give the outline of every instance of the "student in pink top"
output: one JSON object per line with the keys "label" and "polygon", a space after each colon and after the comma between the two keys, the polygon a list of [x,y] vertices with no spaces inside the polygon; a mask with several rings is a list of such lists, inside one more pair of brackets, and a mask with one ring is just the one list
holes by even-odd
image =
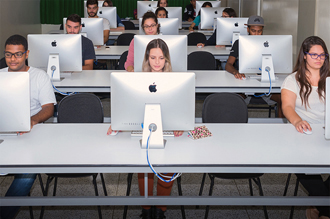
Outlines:
{"label": "student in pink top", "polygon": [[[143,29],[146,35],[155,35],[159,34],[160,30],[160,29],[156,15],[152,12],[149,11],[144,14],[142,18],[142,22],[141,26]],[[134,39],[130,42],[127,59],[124,65],[125,69],[129,72],[134,72]]]}

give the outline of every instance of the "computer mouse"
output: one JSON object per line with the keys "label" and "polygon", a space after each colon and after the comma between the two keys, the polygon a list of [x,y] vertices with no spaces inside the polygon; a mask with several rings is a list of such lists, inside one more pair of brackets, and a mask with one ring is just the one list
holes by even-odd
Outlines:
{"label": "computer mouse", "polygon": [[118,134],[118,131],[111,131],[113,132],[109,135],[114,136]]}
{"label": "computer mouse", "polygon": [[304,133],[308,135],[312,134],[313,132],[307,129],[306,132],[304,129],[303,132]]}
{"label": "computer mouse", "polygon": [[243,80],[244,80],[248,79],[245,77],[240,78]]}
{"label": "computer mouse", "polygon": [[202,46],[200,45],[196,46],[199,48],[202,48]]}

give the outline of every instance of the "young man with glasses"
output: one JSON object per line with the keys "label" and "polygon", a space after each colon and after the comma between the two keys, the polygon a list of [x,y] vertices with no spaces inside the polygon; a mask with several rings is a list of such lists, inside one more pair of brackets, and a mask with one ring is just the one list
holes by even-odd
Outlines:
{"label": "young man with glasses", "polygon": [[[28,72],[30,79],[30,99],[31,107],[30,105],[31,119],[31,128],[37,124],[45,121],[53,115],[54,109],[54,105],[56,102],[52,86],[49,77],[45,71],[26,65],[26,60],[28,57],[29,53],[27,41],[23,36],[17,35],[13,35],[6,40],[4,54],[6,63],[8,67],[0,69],[0,74],[3,72]],[[28,195],[36,177],[36,174],[16,174],[14,179],[5,196],[26,196]],[[7,219],[14,218],[19,210],[20,206],[6,206],[8,207],[0,206],[0,218]],[[20,133],[21,136],[24,133]]]}
{"label": "young man with glasses", "polygon": [[[93,62],[96,57],[94,47],[92,41],[87,38],[83,36],[82,37],[82,69],[85,70],[93,70]],[[81,17],[76,14],[72,14],[67,17],[67,18],[65,26],[67,34],[79,34],[81,30],[82,26],[81,21]]]}
{"label": "young man with glasses", "polygon": [[[97,16],[98,8],[98,0],[87,0],[86,6],[87,8],[88,18],[99,18],[99,16]],[[108,41],[110,32],[110,23],[107,19],[103,18],[103,26],[104,32],[103,30],[104,40],[104,45]]]}

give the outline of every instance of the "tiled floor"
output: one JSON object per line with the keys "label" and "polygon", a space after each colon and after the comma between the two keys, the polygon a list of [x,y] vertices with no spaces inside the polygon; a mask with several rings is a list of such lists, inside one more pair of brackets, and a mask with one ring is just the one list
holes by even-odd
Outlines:
{"label": "tiled floor", "polygon": [[[208,218],[243,219],[252,219],[265,218],[262,207],[249,206],[245,207],[221,206],[211,206]],[[50,207],[46,207],[44,218],[48,219],[69,218],[78,218],[83,219],[98,218],[97,208],[94,206],[81,206],[59,207],[54,206]],[[81,196],[94,196],[94,191],[92,183],[92,177],[87,178],[69,179],[58,179],[57,196],[72,196],[76,195]],[[216,179],[216,183],[213,192],[213,196],[249,195],[248,180],[228,180]],[[287,174],[264,174],[261,179],[264,194],[270,196],[281,196],[284,190]],[[118,195],[123,196],[126,192],[126,182],[127,174],[104,174],[108,195],[114,196]],[[199,190],[202,177],[202,174],[183,174],[182,178],[183,194],[194,196],[198,195]],[[270,219],[276,219],[289,218],[290,207],[285,207],[269,206],[267,208]],[[103,218],[122,218],[124,206],[102,206],[102,212]],[[200,206],[199,210],[193,206],[185,206],[186,219],[204,218],[205,206]],[[0,195],[3,197],[14,177],[9,176],[5,177],[0,177]],[[169,206],[166,215],[168,219],[181,218],[180,206]],[[130,206],[128,212],[127,218],[139,218],[141,211],[140,206]],[[132,184],[131,195],[136,196],[139,194],[137,180],[137,174],[134,174]],[[37,179],[31,191],[31,196],[42,196],[38,179]],[[305,207],[296,207],[294,213],[294,218],[305,218]],[[22,207],[16,218],[21,219],[29,218],[29,211],[28,207]],[[254,111],[249,112],[249,117],[267,117],[268,111]],[[104,99],[103,101],[105,116],[109,117],[110,111],[109,99]],[[201,117],[202,101],[196,101],[196,117]],[[292,196],[296,176],[292,176],[288,193]],[[203,195],[207,195],[210,181],[207,177],[204,189]],[[34,215],[38,219],[41,207],[33,207]],[[99,176],[98,179],[98,189],[101,196],[104,196]],[[172,195],[177,195],[177,185],[175,182],[172,191]],[[307,196],[300,186],[298,193],[299,196]],[[258,194],[257,186],[253,185],[254,195]],[[52,195],[53,183],[52,183],[48,194]],[[46,175],[42,174],[43,181],[46,182]]]}

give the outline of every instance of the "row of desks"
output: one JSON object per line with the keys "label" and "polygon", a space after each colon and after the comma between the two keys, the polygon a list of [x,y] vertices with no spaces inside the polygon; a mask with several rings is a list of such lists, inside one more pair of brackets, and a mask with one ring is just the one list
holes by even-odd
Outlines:
{"label": "row of desks", "polygon": [[[158,172],[178,172],[189,173],[299,173],[319,174],[330,173],[330,163],[329,156],[330,152],[329,141],[325,140],[323,125],[312,125],[313,135],[299,134],[291,124],[205,124],[213,134],[213,137],[197,140],[188,139],[186,132],[179,138],[168,137],[165,149],[154,149],[150,151],[149,158]],[[130,173],[151,172],[146,160],[146,150],[140,149],[138,137],[131,137],[129,132],[120,132],[115,136],[109,136],[105,135],[110,124],[37,124],[31,132],[20,136],[6,136],[0,146],[0,173]],[[84,205],[240,205],[259,205],[288,206],[292,205],[309,206],[329,205],[329,197],[285,197],[281,196],[251,197],[244,196],[232,197],[216,196],[210,197],[200,196],[177,197],[173,196],[165,197],[130,197],[115,196],[105,197],[16,197],[0,198],[1,206],[8,206],[16,205],[23,206]]]}
{"label": "row of desks", "polygon": [[[99,59],[120,59],[121,54],[126,51],[128,50],[129,46],[102,46],[100,47],[95,49],[96,58]],[[229,47],[216,48],[215,46],[208,46],[201,48],[196,47],[198,46],[187,46],[187,54],[189,54],[196,51],[205,51],[209,52],[214,55],[215,59],[219,59],[221,61],[227,61],[230,51],[231,48]]]}
{"label": "row of desks", "polygon": [[[249,94],[260,93],[265,93],[269,91],[269,83],[263,83],[256,79],[237,80],[232,74],[225,71],[189,71],[191,72],[195,72],[196,76],[196,87],[195,89],[196,93],[211,93],[222,92],[245,93]],[[126,71],[103,70],[83,70],[85,71],[70,74],[65,76],[58,82],[53,82],[54,86],[62,92],[111,92],[110,83],[111,85],[110,76],[111,72],[124,72]],[[277,74],[277,80],[272,82],[272,93],[281,93],[281,86],[287,74]]]}

